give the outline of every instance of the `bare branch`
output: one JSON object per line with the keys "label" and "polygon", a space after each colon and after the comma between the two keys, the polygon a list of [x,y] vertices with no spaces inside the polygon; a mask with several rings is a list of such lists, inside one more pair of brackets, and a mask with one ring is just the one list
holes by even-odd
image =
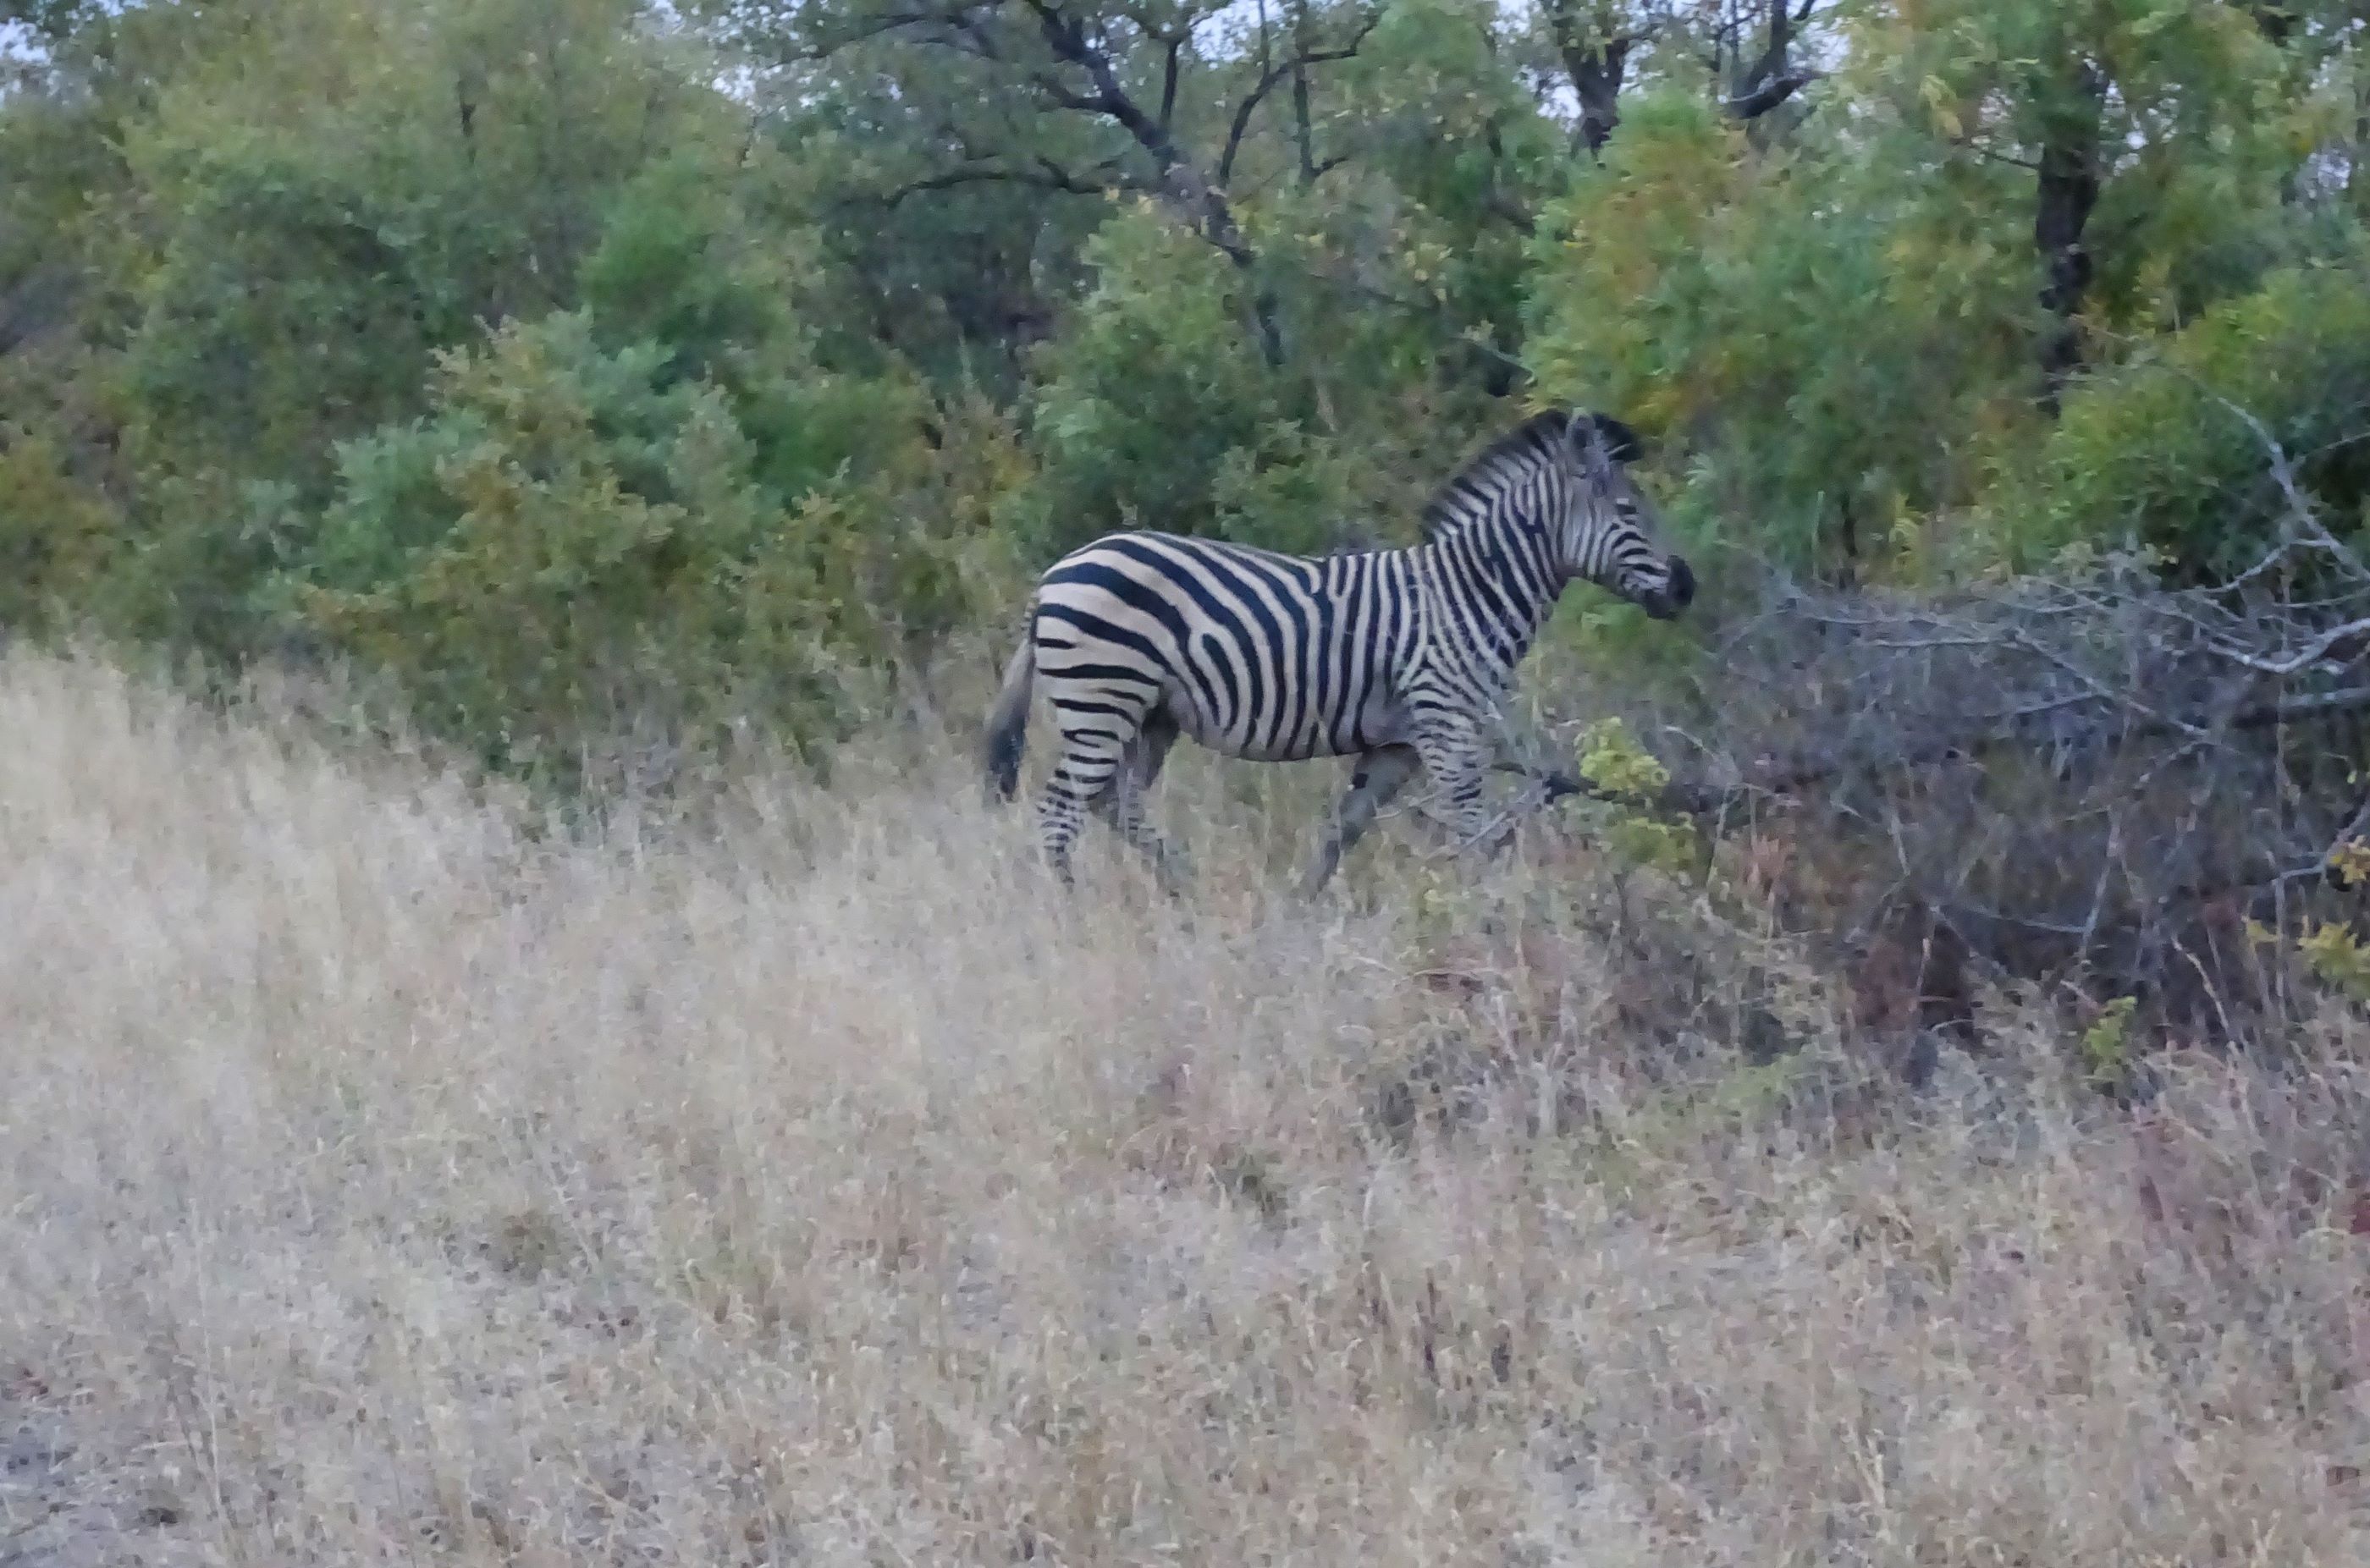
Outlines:
{"label": "bare branch", "polygon": [[977,184],[1008,184],[1082,195],[1101,195],[1119,190],[1144,190],[1152,189],[1150,183],[1108,163],[1099,165],[1086,176],[1075,175],[1049,158],[1038,156],[1033,166],[1016,166],[995,162],[980,162],[938,172],[905,182],[876,198],[881,204],[893,207],[913,195]]}
{"label": "bare branch", "polygon": [[[1261,102],[1297,71],[1309,66],[1353,58],[1380,21],[1380,10],[1372,10],[1363,17],[1346,43],[1330,49],[1295,49],[1289,56],[1265,68],[1237,103],[1217,166],[1217,185],[1223,189],[1230,186],[1234,167],[1251,119]],[[1324,167],[1336,166],[1340,159],[1329,160]]]}
{"label": "bare branch", "polygon": [[[2353,644],[2370,645],[2370,616],[2328,629],[2300,651],[2284,658],[2266,658],[2235,647],[2219,647],[2215,651],[2223,658],[2265,675],[2285,677],[2306,672],[2330,660],[2335,654]],[[2363,649],[2354,649],[2356,658]]]}
{"label": "bare branch", "polygon": [[[1835,667],[1817,683],[1863,713],[1881,708],[1901,715],[1887,743],[1870,747],[1827,742],[1785,753],[1767,749],[1749,765],[1728,767],[1729,786],[1675,780],[1664,802],[1673,808],[1704,812],[1733,790],[1786,796],[1838,781],[1975,760],[1998,750],[2100,754],[2164,737],[2180,743],[2171,760],[2194,759],[2247,733],[2370,711],[2370,683],[2258,696],[2267,683],[2341,673],[2370,655],[2370,583],[2354,590],[2352,613],[2315,627],[2298,622],[2294,607],[2230,605],[2223,589],[2161,590],[2143,573],[2111,562],[2098,582],[2032,580],[1966,596],[1960,605],[1920,603],[1892,607],[1857,593],[1822,603],[1793,588],[1781,588],[1776,609],[1734,635],[1718,658],[1723,669],[1785,668],[1787,660],[1743,648],[1743,639],[1782,635],[1787,624],[1829,628],[1819,661]],[[1981,706],[1950,710],[1935,688],[1946,670],[1953,686],[2000,695]]]}
{"label": "bare branch", "polygon": [[1779,107],[1801,89],[1822,79],[1824,73],[1805,68],[1791,68],[1771,74],[1759,77],[1746,89],[1723,99],[1723,108],[1737,120],[1749,120],[1758,118]]}
{"label": "bare branch", "polygon": [[[1143,9],[1130,6],[1123,12],[1142,35],[1163,45],[1158,106],[1148,111],[1124,83],[1110,43],[1062,0],[958,0],[947,9],[900,10],[879,17],[818,52],[902,29],[1012,70],[1041,100],[1055,108],[1108,120],[1123,131],[1153,165],[1147,179],[1113,172],[1110,164],[1091,177],[1075,177],[1041,158],[1026,164],[977,158],[905,186],[887,198],[892,203],[915,192],[997,180],[1079,192],[1128,189],[1152,190],[1241,271],[1251,275],[1257,259],[1225,195],[1225,185],[1257,102],[1283,80],[1311,65],[1352,56],[1380,20],[1379,9],[1365,9],[1345,43],[1326,49],[1295,48],[1290,59],[1263,67],[1249,96],[1236,109],[1215,181],[1175,140],[1173,122],[1194,20],[1157,26]],[[1249,313],[1263,359],[1272,367],[1284,361],[1278,302],[1271,285],[1253,278]],[[990,29],[989,18],[1016,10],[1030,19],[1050,60],[1016,61],[1007,49],[1014,37]]]}

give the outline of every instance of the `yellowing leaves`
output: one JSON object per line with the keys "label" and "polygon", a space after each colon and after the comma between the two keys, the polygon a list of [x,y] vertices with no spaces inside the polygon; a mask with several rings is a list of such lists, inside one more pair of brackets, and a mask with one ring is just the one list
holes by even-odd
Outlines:
{"label": "yellowing leaves", "polygon": [[2370,1004],[2370,951],[2349,925],[2332,921],[2314,924],[2297,942],[2297,949],[2312,972],[2325,985],[2355,1001]]}
{"label": "yellowing leaves", "polygon": [[1935,127],[1945,139],[1955,141],[1964,135],[1964,125],[1959,108],[1959,97],[1952,87],[1938,75],[1928,74],[1919,83],[1919,96],[1927,107]]}

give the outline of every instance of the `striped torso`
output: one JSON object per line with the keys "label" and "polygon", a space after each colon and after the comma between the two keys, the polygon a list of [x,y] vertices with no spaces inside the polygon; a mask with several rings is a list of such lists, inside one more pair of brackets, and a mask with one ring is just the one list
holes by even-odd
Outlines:
{"label": "striped torso", "polygon": [[1109,536],[1072,553],[1043,574],[1037,610],[1040,670],[1064,730],[1091,732],[1160,698],[1188,737],[1231,756],[1274,762],[1364,751],[1407,739],[1412,719],[1431,706],[1471,711],[1496,704],[1553,603],[1556,585],[1539,564],[1491,537],[1306,559],[1212,540],[1141,532]]}

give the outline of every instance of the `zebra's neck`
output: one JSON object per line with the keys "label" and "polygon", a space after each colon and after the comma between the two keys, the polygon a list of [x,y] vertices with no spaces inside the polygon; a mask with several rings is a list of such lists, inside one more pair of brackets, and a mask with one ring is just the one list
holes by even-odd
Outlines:
{"label": "zebra's neck", "polygon": [[1475,673],[1501,678],[1509,675],[1528,653],[1560,596],[1565,582],[1555,567],[1545,529],[1506,508],[1478,518],[1411,551],[1417,574],[1428,582],[1445,623],[1437,635],[1464,652]]}

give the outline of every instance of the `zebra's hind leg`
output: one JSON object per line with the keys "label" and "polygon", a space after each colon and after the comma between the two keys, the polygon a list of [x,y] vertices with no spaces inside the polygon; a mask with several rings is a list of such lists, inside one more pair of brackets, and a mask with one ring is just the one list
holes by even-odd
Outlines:
{"label": "zebra's hind leg", "polygon": [[1108,793],[1122,764],[1124,742],[1104,731],[1076,731],[1064,736],[1065,750],[1045,787],[1040,808],[1041,842],[1049,863],[1064,887],[1075,884],[1071,857],[1087,813]]}
{"label": "zebra's hind leg", "polygon": [[1121,836],[1148,861],[1162,889],[1172,897],[1181,895],[1188,870],[1183,855],[1147,821],[1145,800],[1180,730],[1166,711],[1154,710],[1126,750],[1110,788],[1094,803],[1094,810],[1108,818]]}
{"label": "zebra's hind leg", "polygon": [[1302,898],[1313,897],[1332,876],[1344,853],[1363,836],[1381,809],[1396,796],[1416,772],[1420,761],[1418,751],[1407,745],[1389,745],[1361,756],[1355,765],[1352,783],[1319,848],[1303,877],[1298,890]]}

